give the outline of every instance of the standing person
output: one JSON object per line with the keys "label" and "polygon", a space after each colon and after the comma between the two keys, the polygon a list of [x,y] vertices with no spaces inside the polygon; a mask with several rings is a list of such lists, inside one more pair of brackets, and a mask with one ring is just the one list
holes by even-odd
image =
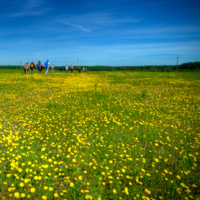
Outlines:
{"label": "standing person", "polygon": [[73,65],[71,65],[70,70],[71,68],[71,74],[73,71]]}
{"label": "standing person", "polygon": [[31,66],[30,64],[31,71],[32,75],[35,67],[35,66],[34,62],[32,60]]}
{"label": "standing person", "polygon": [[83,73],[85,71],[85,67],[83,65],[82,71],[83,69]]}
{"label": "standing person", "polygon": [[54,70],[54,64],[50,67],[52,68],[52,73]]}
{"label": "standing person", "polygon": [[81,69],[78,65],[77,71],[78,69],[79,74],[81,70]]}
{"label": "standing person", "polygon": [[66,65],[65,68],[66,72],[68,72],[68,65]]}
{"label": "standing person", "polygon": [[42,65],[41,61],[38,61],[37,65],[36,66],[38,69],[38,73],[41,73],[42,69]]}
{"label": "standing person", "polygon": [[29,63],[28,61],[25,65],[25,69],[27,75],[29,71]]}
{"label": "standing person", "polygon": [[44,74],[48,74],[48,72],[50,64],[49,60],[47,58],[47,61],[45,63],[46,73]]}
{"label": "standing person", "polygon": [[26,62],[23,67],[23,69],[26,75],[26,67],[25,69]]}

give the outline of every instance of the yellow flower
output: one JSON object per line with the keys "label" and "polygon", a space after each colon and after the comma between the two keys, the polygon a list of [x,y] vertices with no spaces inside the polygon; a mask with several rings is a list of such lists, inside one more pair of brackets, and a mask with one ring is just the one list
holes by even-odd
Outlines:
{"label": "yellow flower", "polygon": [[79,176],[78,179],[81,180],[82,180],[82,176]]}
{"label": "yellow flower", "polygon": [[127,187],[126,186],[125,191],[126,195],[129,195],[129,192]]}
{"label": "yellow flower", "polygon": [[27,183],[29,182],[29,179],[24,179],[24,182]]}
{"label": "yellow flower", "polygon": [[179,179],[181,179],[181,177],[179,175],[175,176]]}
{"label": "yellow flower", "polygon": [[184,183],[180,183],[181,186],[187,188],[187,187]]}
{"label": "yellow flower", "polygon": [[23,198],[27,195],[25,193],[21,193],[21,197]]}
{"label": "yellow flower", "polygon": [[58,193],[54,193],[54,197],[57,198],[59,196]]}
{"label": "yellow flower", "polygon": [[30,191],[32,193],[36,192],[35,191],[35,188],[31,188]]}
{"label": "yellow flower", "polygon": [[49,191],[53,191],[53,187],[49,187]]}
{"label": "yellow flower", "polygon": [[19,192],[15,192],[14,195],[14,197],[19,198],[20,198],[20,193]]}
{"label": "yellow flower", "polygon": [[44,186],[44,189],[47,190],[48,188],[48,186]]}
{"label": "yellow flower", "polygon": [[182,189],[178,188],[176,189],[179,194],[181,194],[181,190]]}
{"label": "yellow flower", "polygon": [[151,191],[147,189],[145,189],[145,192],[149,194],[151,194]]}
{"label": "yellow flower", "polygon": [[21,182],[20,185],[20,187],[24,187],[24,183]]}
{"label": "yellow flower", "polygon": [[113,189],[113,193],[117,193],[116,189]]}
{"label": "yellow flower", "polygon": [[194,184],[191,186],[196,188],[197,186]]}
{"label": "yellow flower", "polygon": [[74,183],[72,182],[70,182],[70,187],[74,187]]}
{"label": "yellow flower", "polygon": [[47,200],[47,196],[43,195],[42,198],[43,200]]}
{"label": "yellow flower", "polygon": [[44,146],[41,150],[41,151],[45,151],[46,149]]}

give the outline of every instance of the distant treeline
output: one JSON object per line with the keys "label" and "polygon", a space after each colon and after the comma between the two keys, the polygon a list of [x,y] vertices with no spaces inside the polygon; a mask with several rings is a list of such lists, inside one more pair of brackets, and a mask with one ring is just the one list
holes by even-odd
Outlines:
{"label": "distant treeline", "polygon": [[[108,66],[83,66],[86,67],[88,71],[108,71],[127,70],[138,70],[157,71],[176,71],[177,69],[177,65],[150,65],[146,66],[118,66],[114,67]],[[185,63],[178,65],[178,71],[193,71],[200,70],[200,62],[187,62],[189,63]],[[3,66],[0,65],[0,69],[22,69],[22,67],[18,65],[18,66],[11,65]],[[54,68],[55,70],[59,70],[59,66],[55,66]],[[74,70],[77,70],[77,66],[74,66]],[[62,67],[64,67],[63,65]]]}

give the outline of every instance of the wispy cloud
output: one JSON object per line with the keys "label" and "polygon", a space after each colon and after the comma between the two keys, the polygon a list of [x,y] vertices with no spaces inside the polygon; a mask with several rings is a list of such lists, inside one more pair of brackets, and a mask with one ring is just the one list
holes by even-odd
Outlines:
{"label": "wispy cloud", "polygon": [[83,15],[73,15],[59,16],[59,17],[56,21],[60,23],[66,24],[66,25],[75,27],[80,29],[86,32],[89,32],[101,29],[109,29],[109,27],[117,26],[123,23],[137,23],[143,20],[141,19],[124,18],[119,16],[115,13],[99,12],[96,13],[90,13]]}
{"label": "wispy cloud", "polygon": [[36,16],[41,15],[51,10],[51,9],[46,7],[43,9],[40,8],[43,7],[41,8],[45,7],[43,5],[45,2],[45,0],[37,1],[39,0],[33,1],[34,0],[30,0],[28,1],[20,1],[19,3],[21,10],[20,8],[18,12],[11,13],[9,16],[10,17],[17,17],[32,16]]}
{"label": "wispy cloud", "polygon": [[119,20],[115,20],[116,23],[129,23],[134,22],[132,23],[137,23],[143,20],[139,19],[121,19]]}
{"label": "wispy cloud", "polygon": [[17,17],[32,16],[36,16],[44,14],[44,13],[49,11],[49,9],[43,9],[45,10],[36,11],[32,12],[28,11],[19,12],[11,14],[10,17]]}
{"label": "wispy cloud", "polygon": [[71,26],[78,28],[86,32],[91,32],[91,30],[85,28],[80,25],[76,24],[74,24],[66,22],[61,22],[61,23]]}

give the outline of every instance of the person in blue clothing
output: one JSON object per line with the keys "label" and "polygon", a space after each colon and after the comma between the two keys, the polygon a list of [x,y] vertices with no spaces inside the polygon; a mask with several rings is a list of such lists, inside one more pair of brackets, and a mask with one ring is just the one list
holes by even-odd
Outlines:
{"label": "person in blue clothing", "polygon": [[49,66],[50,68],[50,63],[48,59],[47,60],[45,63],[46,73],[44,74],[48,74]]}

